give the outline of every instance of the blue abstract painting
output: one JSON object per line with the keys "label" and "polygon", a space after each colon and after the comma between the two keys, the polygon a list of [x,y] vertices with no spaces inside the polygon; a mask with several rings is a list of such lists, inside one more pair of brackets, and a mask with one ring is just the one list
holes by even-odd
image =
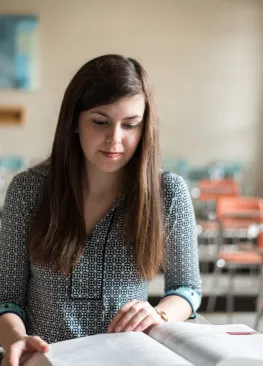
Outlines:
{"label": "blue abstract painting", "polygon": [[38,19],[36,16],[5,15],[0,15],[0,88],[11,89],[16,89],[31,90],[36,88],[38,83],[37,70],[37,41]]}

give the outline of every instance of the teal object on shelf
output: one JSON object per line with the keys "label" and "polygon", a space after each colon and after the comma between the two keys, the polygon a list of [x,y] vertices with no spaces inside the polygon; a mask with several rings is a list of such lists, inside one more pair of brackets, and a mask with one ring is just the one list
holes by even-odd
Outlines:
{"label": "teal object on shelf", "polygon": [[24,169],[26,165],[25,162],[24,158],[20,157],[10,156],[2,156],[4,157],[0,157],[0,169],[5,169],[9,171],[18,171]]}
{"label": "teal object on shelf", "polygon": [[190,181],[194,181],[194,182],[206,179],[211,179],[213,172],[214,169],[212,167],[202,166],[201,167],[195,166],[188,166],[188,167],[185,171],[185,178]]}
{"label": "teal object on shelf", "polygon": [[222,178],[237,179],[237,180],[242,179],[243,174],[244,172],[244,168],[242,164],[238,162],[232,161],[222,161],[218,160],[220,161],[216,161],[210,166],[214,166],[213,167],[221,170],[222,174]]}
{"label": "teal object on shelf", "polygon": [[194,181],[198,181],[202,179],[208,179],[209,177],[209,173],[208,169],[203,168],[199,168],[195,167],[194,168],[190,168],[186,171],[187,177],[189,180]]}
{"label": "teal object on shelf", "polygon": [[163,169],[168,171],[176,173],[180,175],[183,175],[183,173],[185,170],[187,166],[187,164],[185,160],[184,159],[172,158],[167,158],[163,160],[162,165]]}

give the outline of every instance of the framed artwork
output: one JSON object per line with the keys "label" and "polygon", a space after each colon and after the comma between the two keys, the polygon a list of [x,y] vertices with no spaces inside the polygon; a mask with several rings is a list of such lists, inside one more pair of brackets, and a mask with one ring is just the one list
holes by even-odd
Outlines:
{"label": "framed artwork", "polygon": [[37,43],[38,17],[31,15],[0,15],[0,89],[13,89],[32,90],[36,88],[38,84],[37,65]]}

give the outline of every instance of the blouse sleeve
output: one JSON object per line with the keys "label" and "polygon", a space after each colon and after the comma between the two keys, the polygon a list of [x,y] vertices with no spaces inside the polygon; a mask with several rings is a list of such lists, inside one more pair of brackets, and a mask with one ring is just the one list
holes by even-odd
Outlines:
{"label": "blouse sleeve", "polygon": [[19,316],[25,321],[25,307],[27,290],[27,286],[29,274],[29,261],[27,245],[27,237],[26,212],[25,208],[26,202],[23,192],[25,187],[24,176],[25,172],[15,176],[9,186],[5,200],[3,210],[0,234],[0,315],[7,313],[14,313]]}
{"label": "blouse sleeve", "polygon": [[165,293],[163,297],[171,295],[176,295],[181,297],[188,301],[192,309],[192,313],[190,318],[195,318],[195,314],[201,302],[201,286],[197,246],[196,224],[194,212],[188,188],[182,177],[180,177],[172,173],[164,173],[163,180],[164,204],[164,224],[166,241],[164,263],[165,289]]}

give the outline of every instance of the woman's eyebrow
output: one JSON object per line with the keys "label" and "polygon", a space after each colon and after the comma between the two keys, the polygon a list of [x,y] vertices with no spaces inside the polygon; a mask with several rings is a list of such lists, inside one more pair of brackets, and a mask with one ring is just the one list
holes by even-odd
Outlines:
{"label": "woman's eyebrow", "polygon": [[[131,115],[133,116],[128,116],[123,118],[123,120],[127,120],[138,119],[138,118],[142,119],[143,117],[139,115]],[[92,111],[92,113],[99,114],[107,118],[111,119],[111,118],[107,113],[99,111]]]}
{"label": "woman's eyebrow", "polygon": [[139,115],[132,115],[134,116],[129,116],[124,118],[123,120],[127,120],[138,119],[138,118],[142,119],[143,117]]}

